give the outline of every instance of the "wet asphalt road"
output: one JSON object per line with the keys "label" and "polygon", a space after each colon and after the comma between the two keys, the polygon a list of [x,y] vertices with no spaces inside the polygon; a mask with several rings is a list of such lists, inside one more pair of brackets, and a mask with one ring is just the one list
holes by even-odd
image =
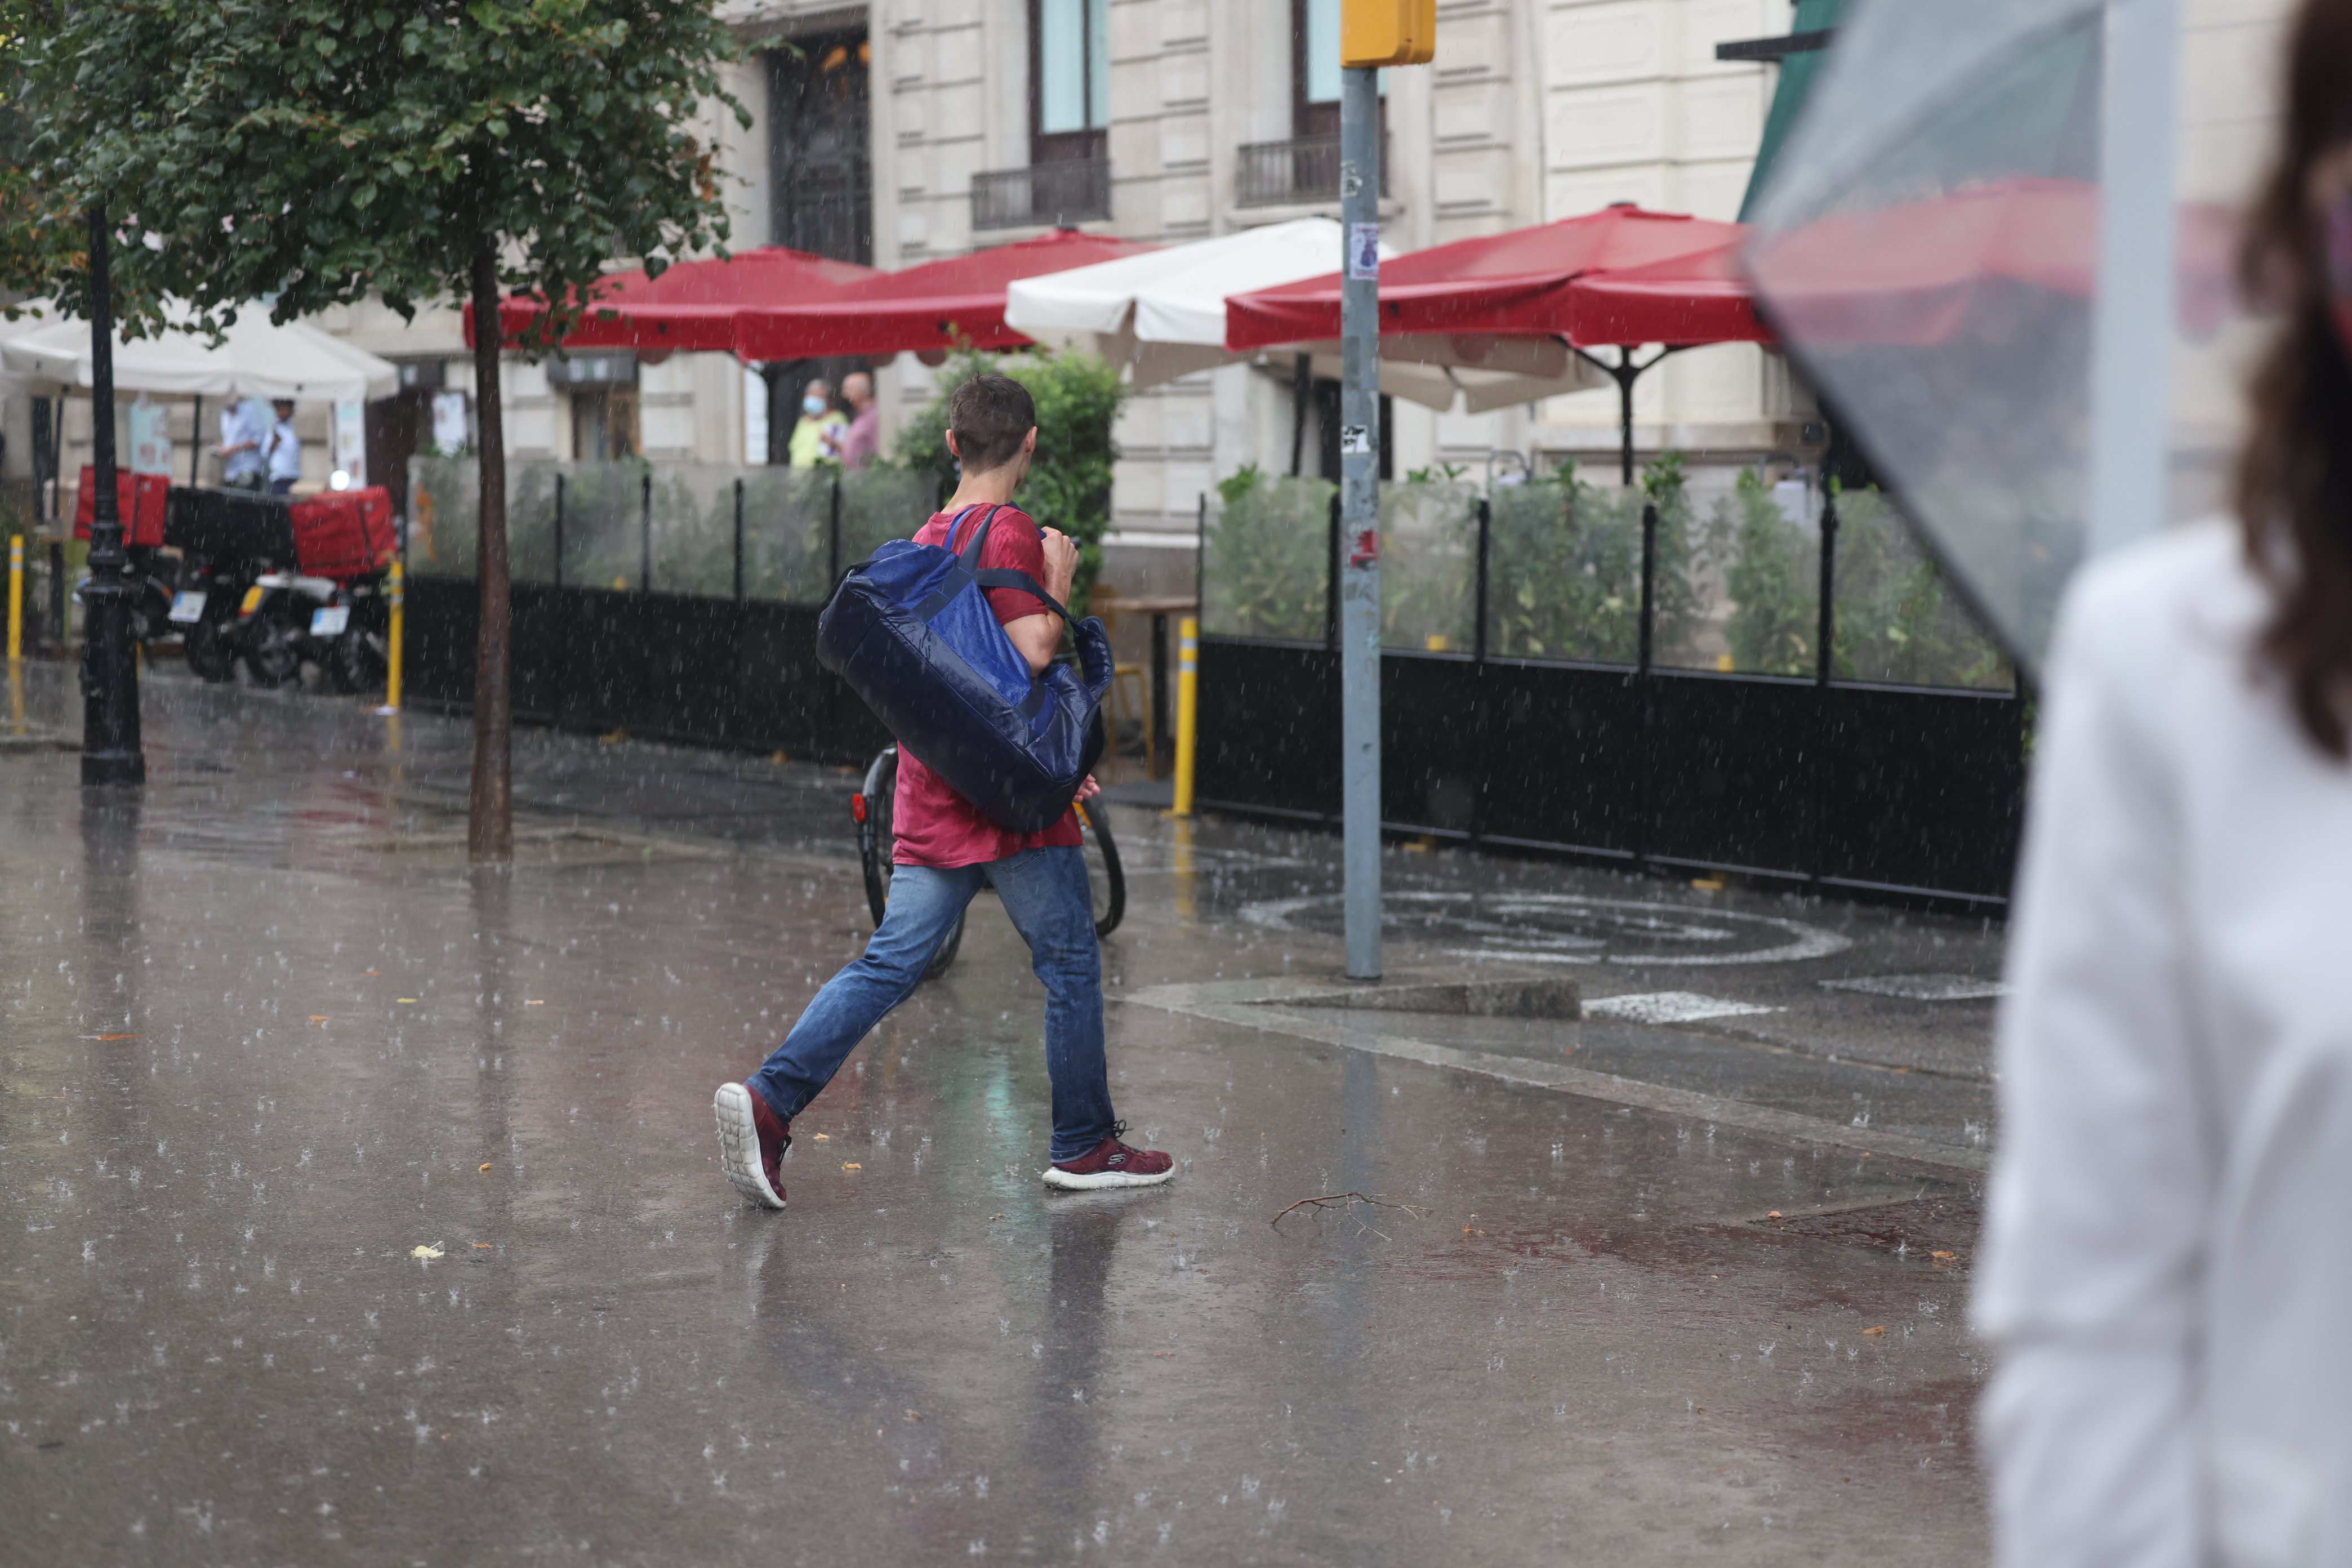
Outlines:
{"label": "wet asphalt road", "polygon": [[[1142,1194],[1046,1194],[1037,988],[1012,930],[983,898],[956,967],[888,1021],[797,1126],[784,1215],[742,1208],[713,1167],[710,1089],[744,1073],[867,931],[840,775],[827,768],[531,733],[518,741],[521,847],[510,875],[468,873],[462,856],[463,722],[411,713],[394,725],[336,699],[202,689],[164,669],[147,691],[151,787],[131,801],[83,796],[70,752],[15,742],[0,763],[0,1534],[11,1563],[835,1563],[1152,1558],[1173,1563],[1981,1562],[1988,1552],[1967,1426],[1983,1361],[1961,1321],[1990,1106],[1987,998],[1999,963],[1999,930],[1962,921],[1399,848],[1391,969],[1441,976],[1539,973],[1577,980],[1594,1012],[1580,1022],[1379,1014],[1250,998],[1337,972],[1337,843],[1317,836],[1118,811],[1132,913],[1106,946],[1114,1089],[1138,1133],[1180,1157],[1178,1181]],[[73,731],[68,671],[27,668],[26,730]],[[1396,1206],[1338,1205],[1269,1221],[1296,1199],[1355,1191]]]}

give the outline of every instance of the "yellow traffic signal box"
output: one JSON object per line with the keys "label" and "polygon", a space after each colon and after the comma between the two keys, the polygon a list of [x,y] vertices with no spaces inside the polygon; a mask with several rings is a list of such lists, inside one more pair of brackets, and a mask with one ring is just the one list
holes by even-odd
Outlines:
{"label": "yellow traffic signal box", "polygon": [[1344,66],[1354,68],[1424,64],[1433,59],[1436,24],[1435,0],[1342,0],[1341,52]]}

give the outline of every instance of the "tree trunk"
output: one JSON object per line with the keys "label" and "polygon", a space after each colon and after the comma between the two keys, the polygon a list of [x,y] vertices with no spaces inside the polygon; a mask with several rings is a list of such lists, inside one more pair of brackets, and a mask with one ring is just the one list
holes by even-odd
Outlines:
{"label": "tree trunk", "polygon": [[479,469],[478,562],[480,604],[473,711],[474,743],[468,802],[468,856],[474,864],[509,864],[512,858],[511,783],[510,607],[499,368],[502,336],[494,241],[486,240],[473,260],[471,283]]}

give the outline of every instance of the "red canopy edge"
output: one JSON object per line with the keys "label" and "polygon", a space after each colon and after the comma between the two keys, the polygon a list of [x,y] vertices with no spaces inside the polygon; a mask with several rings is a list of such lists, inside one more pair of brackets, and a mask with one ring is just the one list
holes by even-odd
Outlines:
{"label": "red canopy edge", "polygon": [[998,350],[1027,346],[1032,341],[1003,322],[1007,289],[1013,281],[1151,250],[1152,245],[1071,230],[1059,230],[1034,239],[970,253],[870,278],[829,298],[761,305],[737,312],[732,346],[740,358],[753,362],[843,355],[881,356],[905,351],[933,352],[962,347]]}
{"label": "red canopy edge", "polygon": [[[1383,262],[1381,283],[1381,333],[1569,334],[1572,330],[1570,284],[1586,274],[1653,265],[1734,243],[1746,233],[1742,226],[1620,205],[1559,222],[1436,247]],[[1236,352],[1339,336],[1341,279],[1335,274],[1230,298],[1227,309],[1227,348]]]}
{"label": "red canopy edge", "polygon": [[[616,273],[600,281],[583,320],[561,346],[568,350],[732,351],[735,314],[746,305],[831,297],[848,288],[884,275],[875,268],[781,247],[766,247],[717,258],[675,263],[652,279],[641,268]],[[543,300],[517,294],[501,300],[499,315],[505,342],[520,347],[547,309]],[[475,341],[471,304],[464,309],[465,339],[469,348]]]}
{"label": "red canopy edge", "polygon": [[1741,262],[1744,239],[1649,266],[1587,274],[1569,286],[1569,341],[1582,346],[1659,344],[1679,347],[1737,342],[1773,342],[1776,335],[1756,312],[1754,291]]}

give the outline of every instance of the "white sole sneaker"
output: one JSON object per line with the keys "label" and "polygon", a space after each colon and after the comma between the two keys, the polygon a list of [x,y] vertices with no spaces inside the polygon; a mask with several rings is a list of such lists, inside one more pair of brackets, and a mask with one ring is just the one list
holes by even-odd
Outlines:
{"label": "white sole sneaker", "polygon": [[720,1149],[719,1162],[730,1184],[746,1198],[770,1209],[785,1209],[786,1200],[771,1186],[762,1167],[758,1132],[751,1100],[751,1090],[740,1082],[720,1085],[713,1100]]}
{"label": "white sole sneaker", "polygon": [[1042,1173],[1045,1184],[1050,1187],[1066,1191],[1084,1191],[1157,1185],[1171,1180],[1175,1173],[1174,1168],[1154,1174],[1136,1174],[1118,1172],[1104,1172],[1087,1174],[1075,1174],[1049,1165]]}

